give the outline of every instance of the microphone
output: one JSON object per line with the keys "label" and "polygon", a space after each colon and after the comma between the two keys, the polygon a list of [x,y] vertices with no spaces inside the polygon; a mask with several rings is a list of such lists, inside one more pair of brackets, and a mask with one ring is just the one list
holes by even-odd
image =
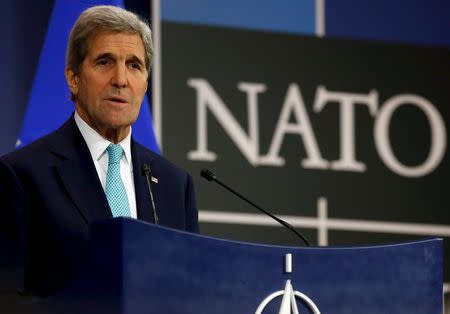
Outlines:
{"label": "microphone", "polygon": [[147,185],[151,201],[152,209],[153,213],[154,223],[157,224],[159,223],[159,219],[158,218],[153,195],[151,187],[151,183],[150,176],[151,170],[147,163],[144,163],[142,169],[143,172],[146,178]]}
{"label": "microphone", "polygon": [[209,181],[213,181],[217,183],[246,202],[253,206],[279,223],[296,234],[308,247],[310,244],[305,237],[296,230],[292,225],[270,213],[254,203],[243,196],[216,178],[215,174],[211,171],[207,169],[202,169],[200,174],[204,178]]}

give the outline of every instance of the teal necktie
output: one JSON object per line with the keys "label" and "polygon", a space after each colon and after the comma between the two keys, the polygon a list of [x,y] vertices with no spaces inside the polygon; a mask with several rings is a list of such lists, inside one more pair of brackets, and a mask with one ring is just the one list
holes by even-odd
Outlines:
{"label": "teal necktie", "polygon": [[123,216],[128,218],[130,215],[130,211],[128,199],[125,188],[122,181],[120,173],[120,161],[122,157],[123,153],[123,149],[120,145],[116,144],[110,144],[107,149],[109,157],[105,192],[113,217]]}

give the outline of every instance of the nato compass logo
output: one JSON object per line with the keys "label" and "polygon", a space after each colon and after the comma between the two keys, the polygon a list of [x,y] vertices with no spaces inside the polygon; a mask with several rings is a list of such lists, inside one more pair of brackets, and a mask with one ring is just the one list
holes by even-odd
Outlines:
{"label": "nato compass logo", "polygon": [[[281,306],[277,314],[299,314],[297,303],[297,299],[301,299],[305,303],[309,309],[313,314],[321,314],[318,308],[315,304],[309,297],[302,293],[298,291],[294,290],[290,280],[287,280],[285,286],[284,290],[277,291],[271,294],[264,299],[258,307],[255,314],[262,314],[267,305],[271,302],[278,297],[282,296]],[[286,254],[285,261],[285,273],[292,273],[292,254]]]}

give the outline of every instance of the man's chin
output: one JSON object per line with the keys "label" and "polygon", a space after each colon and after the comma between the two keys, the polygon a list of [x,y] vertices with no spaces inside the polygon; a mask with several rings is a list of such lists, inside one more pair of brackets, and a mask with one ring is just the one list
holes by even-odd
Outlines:
{"label": "man's chin", "polygon": [[114,115],[114,117],[110,117],[109,119],[105,119],[102,121],[102,125],[104,128],[111,129],[125,129],[131,126],[136,120],[137,119],[126,118],[122,115],[118,114],[120,115]]}
{"label": "man's chin", "polygon": [[101,124],[97,130],[97,132],[105,138],[113,142],[120,141],[128,135],[130,128],[131,124],[135,122],[129,120],[125,121],[121,120],[123,121],[109,120],[111,121],[105,121]]}

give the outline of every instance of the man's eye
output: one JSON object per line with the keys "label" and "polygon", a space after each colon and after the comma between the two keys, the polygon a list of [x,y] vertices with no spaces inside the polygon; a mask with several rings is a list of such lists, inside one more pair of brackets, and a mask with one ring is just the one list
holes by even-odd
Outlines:
{"label": "man's eye", "polygon": [[134,62],[130,64],[131,67],[135,69],[139,70],[141,69],[141,65],[139,63],[135,62]]}
{"label": "man's eye", "polygon": [[103,59],[101,60],[100,60],[96,63],[99,65],[107,65],[109,61],[107,59]]}

